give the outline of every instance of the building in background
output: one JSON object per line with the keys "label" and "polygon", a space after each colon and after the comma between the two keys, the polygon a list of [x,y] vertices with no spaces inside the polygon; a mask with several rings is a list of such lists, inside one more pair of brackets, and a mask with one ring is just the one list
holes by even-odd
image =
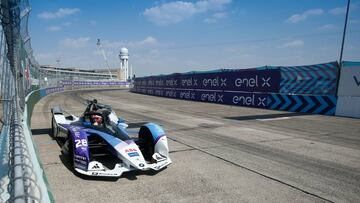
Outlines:
{"label": "building in background", "polygon": [[74,80],[80,79],[99,80],[108,80],[110,79],[110,75],[108,69],[100,70],[90,70],[82,69],[74,67],[70,68],[61,68],[50,65],[42,65],[44,66],[40,66],[40,72],[45,75],[49,75],[47,76],[52,78],[47,78],[47,80],[57,79]]}
{"label": "building in background", "polygon": [[[52,77],[59,78],[63,77],[66,79],[71,79],[71,80],[80,78],[91,79],[101,79],[110,80],[113,76],[113,79],[123,81],[127,81],[131,80],[132,76],[132,67],[129,67],[129,53],[127,48],[123,47],[120,51],[119,55],[120,61],[120,68],[116,68],[110,69],[112,68],[92,69],[93,70],[78,68],[79,67],[60,68],[57,60],[57,65],[45,65],[41,66],[42,72],[51,73]],[[51,79],[50,77],[46,79]]]}

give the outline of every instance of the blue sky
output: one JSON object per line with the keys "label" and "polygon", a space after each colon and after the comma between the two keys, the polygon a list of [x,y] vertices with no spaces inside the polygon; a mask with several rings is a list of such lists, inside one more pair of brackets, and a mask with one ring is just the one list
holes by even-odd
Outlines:
{"label": "blue sky", "polygon": [[[96,44],[99,37],[106,51],[110,66],[114,68],[119,67],[118,51],[124,46],[129,49],[130,55],[129,63],[133,66],[136,75],[140,76],[154,74],[225,68],[248,68],[266,65],[299,65],[320,63],[338,60],[341,42],[342,28],[344,21],[346,0],[277,0],[267,1],[219,0],[175,1],[123,0],[119,1],[101,0],[54,0],[50,1],[36,0],[30,0],[32,11],[30,15],[29,27],[35,58],[42,64],[55,64],[58,58],[60,67],[78,67],[86,69],[94,69],[105,68],[105,62]],[[360,1],[352,0],[352,8],[350,12],[347,37],[345,47],[344,60],[360,61]]]}

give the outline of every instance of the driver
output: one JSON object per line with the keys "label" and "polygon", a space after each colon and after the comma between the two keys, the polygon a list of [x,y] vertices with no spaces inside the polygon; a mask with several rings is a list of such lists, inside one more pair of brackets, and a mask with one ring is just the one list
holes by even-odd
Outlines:
{"label": "driver", "polygon": [[93,122],[92,124],[95,126],[101,125],[103,122],[102,116],[98,115],[92,115],[91,118]]}

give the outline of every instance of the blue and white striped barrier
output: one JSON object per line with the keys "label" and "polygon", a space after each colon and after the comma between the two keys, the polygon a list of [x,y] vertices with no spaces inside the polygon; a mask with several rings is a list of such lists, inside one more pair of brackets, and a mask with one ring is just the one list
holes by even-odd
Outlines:
{"label": "blue and white striped barrier", "polygon": [[337,62],[332,62],[330,63],[321,64],[306,66],[283,67],[279,67],[281,70],[281,78],[280,89],[279,93],[288,94],[302,94],[325,95],[335,95],[336,93],[337,78],[339,69]]}
{"label": "blue and white striped barrier", "polygon": [[335,96],[328,96],[316,95],[312,96],[300,95],[276,94],[269,94],[267,107],[270,109],[294,112],[310,113],[315,114],[334,115],[336,109],[336,105],[337,99]]}

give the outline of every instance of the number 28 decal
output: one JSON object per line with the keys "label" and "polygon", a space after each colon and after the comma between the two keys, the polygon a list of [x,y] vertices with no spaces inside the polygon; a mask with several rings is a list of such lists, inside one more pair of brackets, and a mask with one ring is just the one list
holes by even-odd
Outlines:
{"label": "number 28 decal", "polygon": [[79,140],[75,140],[75,144],[76,142],[75,146],[76,148],[81,147],[87,147],[87,139],[77,139]]}

